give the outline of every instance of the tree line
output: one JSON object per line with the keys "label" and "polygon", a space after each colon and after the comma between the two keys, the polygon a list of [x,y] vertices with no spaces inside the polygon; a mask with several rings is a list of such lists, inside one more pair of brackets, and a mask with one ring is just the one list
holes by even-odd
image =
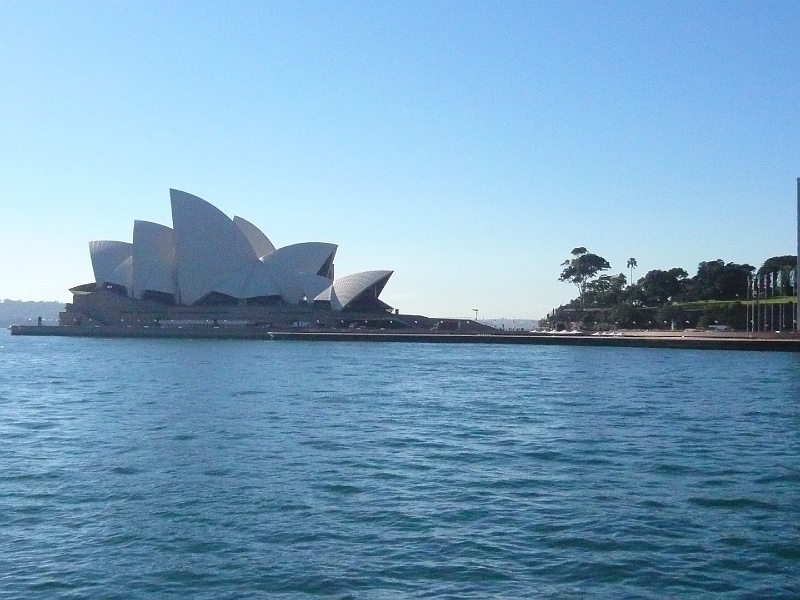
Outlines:
{"label": "tree line", "polygon": [[578,296],[555,310],[542,322],[543,326],[561,328],[577,322],[581,327],[593,329],[626,328],[703,327],[715,324],[745,330],[747,323],[746,301],[753,297],[774,298],[793,295],[796,278],[797,257],[789,255],[770,257],[758,270],[752,265],[727,262],[721,259],[701,262],[694,277],[682,268],[651,270],[633,283],[633,272],[639,265],[635,258],[628,259],[626,266],[630,272],[630,281],[623,272],[613,276],[605,273],[611,269],[610,263],[601,256],[590,252],[584,247],[577,247],[563,264],[559,280],[576,285]]}

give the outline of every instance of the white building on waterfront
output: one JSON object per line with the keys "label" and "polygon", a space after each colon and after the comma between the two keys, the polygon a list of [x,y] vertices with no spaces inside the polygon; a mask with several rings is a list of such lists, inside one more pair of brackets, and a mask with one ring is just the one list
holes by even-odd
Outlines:
{"label": "white building on waterfront", "polygon": [[[102,240],[90,242],[90,253],[95,279],[94,286],[99,289],[110,289],[131,299],[152,301],[166,305],[199,306],[234,304],[277,306],[306,304],[338,311],[353,308],[370,310],[391,308],[377,299],[393,272],[388,270],[368,271],[334,279],[334,259],[338,245],[321,242],[305,242],[277,248],[259,228],[241,217],[230,218],[207,201],[182,191],[170,190],[173,227],[138,220],[134,222],[132,242]],[[85,285],[73,290],[87,291]]]}

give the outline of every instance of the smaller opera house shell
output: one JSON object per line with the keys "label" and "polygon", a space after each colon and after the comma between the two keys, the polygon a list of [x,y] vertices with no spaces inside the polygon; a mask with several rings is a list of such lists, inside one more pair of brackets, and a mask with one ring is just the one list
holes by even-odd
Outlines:
{"label": "smaller opera house shell", "polygon": [[102,240],[90,242],[90,253],[95,282],[72,288],[74,299],[65,316],[78,324],[82,317],[102,324],[165,319],[257,319],[266,314],[273,318],[282,313],[287,321],[304,314],[390,313],[393,309],[378,298],[393,271],[366,271],[334,279],[334,259],[338,245],[321,242],[305,242],[277,248],[259,228],[241,217],[230,218],[207,201],[182,191],[170,190],[173,228],[139,219],[134,222],[132,242]]}

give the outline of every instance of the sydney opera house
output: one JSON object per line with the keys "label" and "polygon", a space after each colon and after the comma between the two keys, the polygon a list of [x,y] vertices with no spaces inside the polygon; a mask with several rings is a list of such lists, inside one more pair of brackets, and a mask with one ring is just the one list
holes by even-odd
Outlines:
{"label": "sydney opera house", "polygon": [[394,310],[378,298],[393,272],[386,270],[367,271],[334,278],[334,261],[338,245],[321,242],[304,242],[277,248],[258,227],[237,215],[232,219],[203,199],[178,190],[170,190],[172,227],[140,220],[134,221],[132,241],[90,241],[90,254],[95,281],[72,288],[73,301],[61,315],[61,325],[163,325],[179,323],[218,323],[248,325],[294,326],[311,324],[322,327],[345,326],[361,320],[374,326],[403,327],[407,325]]}

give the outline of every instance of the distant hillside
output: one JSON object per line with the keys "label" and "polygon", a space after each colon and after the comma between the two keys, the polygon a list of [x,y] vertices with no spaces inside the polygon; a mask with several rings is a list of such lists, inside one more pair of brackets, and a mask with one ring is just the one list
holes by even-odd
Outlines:
{"label": "distant hillside", "polygon": [[529,331],[538,325],[539,319],[517,319],[507,318],[485,319],[481,318],[479,322],[499,329],[509,331],[517,331],[521,330],[525,331]]}
{"label": "distant hillside", "polygon": [[38,301],[18,301],[5,299],[0,302],[0,327],[4,328],[14,324],[36,324],[38,317],[42,317],[44,324],[56,324],[58,319],[58,313],[64,309],[64,303],[60,302]]}

